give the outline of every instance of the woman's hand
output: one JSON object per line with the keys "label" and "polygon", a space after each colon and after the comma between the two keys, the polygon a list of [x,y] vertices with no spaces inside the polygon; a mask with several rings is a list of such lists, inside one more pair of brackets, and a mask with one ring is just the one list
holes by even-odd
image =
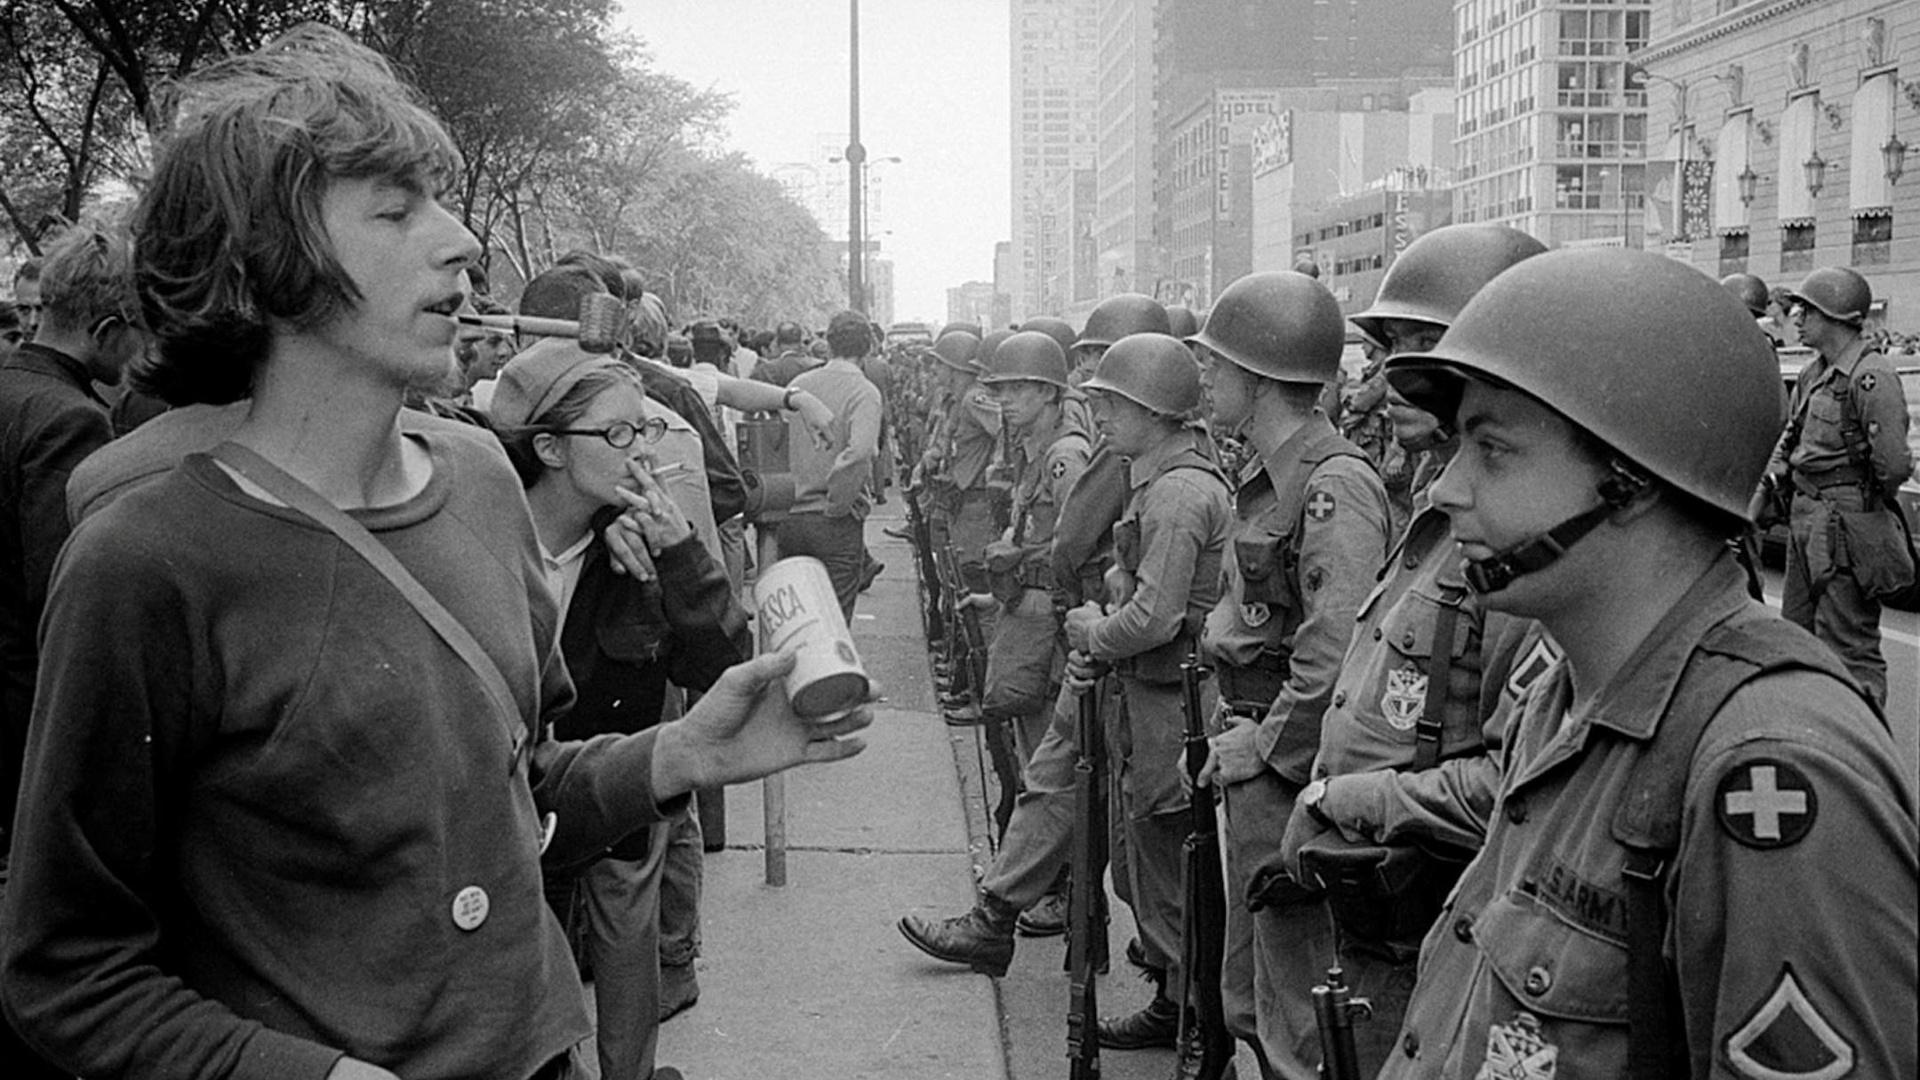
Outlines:
{"label": "woman's hand", "polygon": [[692,526],[667,488],[656,478],[652,462],[645,459],[633,459],[626,464],[634,487],[622,486],[618,491],[628,507],[621,520],[630,522],[644,538],[650,553],[655,554],[684,540],[693,533]]}

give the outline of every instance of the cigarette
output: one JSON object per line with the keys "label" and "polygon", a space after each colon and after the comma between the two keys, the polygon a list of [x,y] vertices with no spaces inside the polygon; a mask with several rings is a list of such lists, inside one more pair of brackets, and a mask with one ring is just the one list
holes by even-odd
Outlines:
{"label": "cigarette", "polygon": [[672,475],[685,469],[684,463],[675,461],[665,464],[650,470],[652,476],[656,479]]}

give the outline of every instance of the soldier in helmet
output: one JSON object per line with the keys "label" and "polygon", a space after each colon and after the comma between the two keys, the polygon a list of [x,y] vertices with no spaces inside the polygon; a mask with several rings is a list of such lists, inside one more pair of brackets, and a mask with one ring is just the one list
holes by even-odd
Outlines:
{"label": "soldier in helmet", "polygon": [[[1087,384],[1115,460],[1127,462],[1130,496],[1126,521],[1116,528],[1116,557],[1138,586],[1113,599],[1111,616],[1090,602],[1067,613],[1067,642],[1083,654],[1114,663],[1125,709],[1108,724],[1123,733],[1106,741],[1126,811],[1115,826],[1127,848],[1127,865],[1115,864],[1116,891],[1133,906],[1146,960],[1162,980],[1179,959],[1180,847],[1186,833],[1176,765],[1180,748],[1179,664],[1191,642],[1190,623],[1196,624],[1217,597],[1220,556],[1228,516],[1225,486],[1185,418],[1200,400],[1199,374],[1185,346],[1163,333],[1124,336],[1106,355]],[[1026,784],[973,910],[945,921],[905,916],[898,925],[909,941],[928,954],[994,976],[1004,975],[1012,959],[1016,921],[1043,897],[1066,862],[1072,835],[1076,707],[1071,694],[1060,694],[1047,729],[1025,770]],[[1145,1012],[1100,1027],[1101,1044],[1118,1048],[1172,1045],[1179,1017],[1164,992]]]}
{"label": "soldier in helmet", "polygon": [[1229,1032],[1254,1048],[1266,1076],[1312,1076],[1315,1018],[1306,993],[1333,953],[1326,905],[1317,891],[1302,888],[1277,870],[1281,827],[1307,778],[1321,723],[1356,614],[1388,548],[1388,508],[1381,482],[1359,450],[1335,431],[1317,401],[1334,377],[1345,342],[1339,304],[1325,287],[1303,274],[1278,270],[1241,277],[1221,294],[1198,336],[1215,424],[1244,437],[1251,452],[1236,478],[1226,589],[1205,620],[1204,645],[1218,675],[1220,702],[1201,779],[1222,794],[1229,899],[1222,997]]}
{"label": "soldier in helmet", "polygon": [[991,646],[982,707],[988,722],[1014,721],[1023,759],[1029,757],[1042,736],[1044,713],[1058,682],[1056,645],[1059,626],[1053,601],[1049,553],[1058,511],[1088,462],[1092,435],[1064,413],[1061,405],[1067,391],[1065,353],[1045,334],[1030,331],[1012,335],[997,347],[980,381],[997,401],[1011,445],[1012,516],[1004,536],[987,545],[985,559],[994,598],[1002,607]]}
{"label": "soldier in helmet", "polygon": [[1911,581],[1912,564],[1892,499],[1911,469],[1907,404],[1893,364],[1862,333],[1871,298],[1870,286],[1858,273],[1846,268],[1820,268],[1809,274],[1794,292],[1791,312],[1801,340],[1818,354],[1794,383],[1787,426],[1770,463],[1766,480],[1781,499],[1761,500],[1757,508],[1771,519],[1779,502],[1790,502],[1788,551],[1782,608],[1784,615],[1828,643],[1881,705],[1886,702],[1886,664],[1880,648],[1878,594]]}
{"label": "soldier in helmet", "polygon": [[[1110,560],[1110,531],[1125,505],[1128,493],[1123,464],[1096,441],[1093,457],[1070,499],[1072,509],[1062,517],[1053,549],[1055,575],[1068,607],[1100,595],[1102,575]],[[1126,293],[1107,298],[1095,308],[1070,352],[1069,385],[1079,388],[1092,374],[1111,343],[1136,332],[1170,334],[1170,322],[1164,306],[1144,294]],[[1084,401],[1070,403],[1069,409],[1084,408]],[[1084,413],[1088,425],[1092,427],[1092,415]]]}
{"label": "soldier in helmet", "polygon": [[[1000,419],[996,403],[978,384],[974,361],[980,350],[981,338],[965,330],[952,330],[937,339],[931,353],[943,377],[942,395],[926,450],[916,471],[928,496],[927,511],[936,550],[951,539],[968,596],[988,594],[984,557],[985,546],[999,534],[994,524],[987,474],[996,454],[1000,437]],[[967,664],[955,663],[948,704],[955,706],[965,703],[955,697],[963,688]],[[990,633],[990,613],[984,613],[983,626]]]}
{"label": "soldier in helmet", "polygon": [[[1309,782],[1290,814],[1280,860],[1297,881],[1323,887],[1339,934],[1337,958],[1354,993],[1371,1001],[1372,1019],[1354,1028],[1363,1069],[1373,1074],[1395,1047],[1421,939],[1483,831],[1496,784],[1507,691],[1521,689],[1558,657],[1532,621],[1486,610],[1463,578],[1461,549],[1452,541],[1445,513],[1427,506],[1425,489],[1459,446],[1450,426],[1393,392],[1390,413],[1398,440],[1426,461],[1414,502],[1421,506],[1362,605],[1324,716]],[[1395,354],[1431,349],[1472,295],[1502,271],[1545,250],[1537,240],[1504,225],[1464,224],[1442,227],[1417,239],[1389,268],[1373,307],[1351,319]],[[1288,982],[1279,987],[1295,1013],[1306,1008],[1309,983]]]}
{"label": "soldier in helmet", "polygon": [[[1382,1078],[1564,1076],[1916,1076],[1916,802],[1885,721],[1848,672],[1813,638],[1751,599],[1725,539],[1744,527],[1748,496],[1764,470],[1782,412],[1776,359],[1748,312],[1710,278],[1667,258],[1635,250],[1554,251],[1523,261],[1482,288],[1431,351],[1391,358],[1387,375],[1411,402],[1454,422],[1463,444],[1431,492],[1467,559],[1466,581],[1490,610],[1540,621],[1566,653],[1516,703],[1484,841],[1423,943],[1416,989]],[[1712,413],[1714,438],[1701,438],[1700,416]]]}
{"label": "soldier in helmet", "polygon": [[1108,349],[1084,387],[1092,400],[1097,424],[1110,452],[1127,462],[1128,503],[1112,534],[1116,580],[1104,607],[1089,602],[1066,612],[1067,645],[1087,661],[1110,664],[1118,687],[1119,713],[1108,721],[1117,799],[1115,821],[1125,859],[1115,859],[1115,877],[1127,879],[1117,890],[1132,906],[1147,966],[1163,973],[1150,1005],[1130,1016],[1099,1021],[1099,1044],[1120,1050],[1173,1045],[1181,1018],[1172,996],[1185,978],[1181,946],[1182,846],[1189,831],[1179,763],[1183,742],[1181,665],[1195,645],[1199,627],[1219,597],[1222,553],[1232,515],[1226,482],[1206,445],[1207,435],[1187,422],[1201,402],[1200,374],[1186,345],[1169,335],[1147,333],[1124,336]]}
{"label": "soldier in helmet", "polygon": [[1771,294],[1766,282],[1758,276],[1748,273],[1734,273],[1721,278],[1721,286],[1744,304],[1777,350],[1787,343],[1782,329],[1770,315]]}

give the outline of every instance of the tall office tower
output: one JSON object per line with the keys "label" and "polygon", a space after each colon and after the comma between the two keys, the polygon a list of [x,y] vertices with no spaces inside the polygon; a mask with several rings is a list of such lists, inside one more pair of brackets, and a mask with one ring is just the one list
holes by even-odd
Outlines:
{"label": "tall office tower", "polygon": [[1452,0],[1273,0],[1255,5],[1239,0],[1159,0],[1153,19],[1152,79],[1154,87],[1152,237],[1153,290],[1164,300],[1206,307],[1222,286],[1253,270],[1253,216],[1249,198],[1251,149],[1255,128],[1287,109],[1337,107],[1351,112],[1406,111],[1411,94],[1451,74]]}
{"label": "tall office tower", "polygon": [[1643,246],[1647,140],[1647,89],[1629,85],[1627,54],[1647,44],[1651,2],[1636,0],[1602,6],[1558,0],[1461,0],[1456,5],[1456,221],[1505,223],[1530,233],[1551,246]]}
{"label": "tall office tower", "polygon": [[1082,317],[1101,298],[1123,292],[1152,292],[1155,279],[1152,237],[1154,87],[1152,73],[1154,0],[1101,0],[1099,19],[1098,118],[1096,169],[1096,207],[1093,230],[1098,286],[1093,302],[1077,302],[1071,312]]}
{"label": "tall office tower", "polygon": [[1047,249],[1045,192],[1064,174],[1092,165],[1095,151],[1098,80],[1099,0],[1011,0],[1011,90],[1012,278],[1007,283],[1014,319],[1046,313],[1041,296],[1046,269],[1062,256]]}

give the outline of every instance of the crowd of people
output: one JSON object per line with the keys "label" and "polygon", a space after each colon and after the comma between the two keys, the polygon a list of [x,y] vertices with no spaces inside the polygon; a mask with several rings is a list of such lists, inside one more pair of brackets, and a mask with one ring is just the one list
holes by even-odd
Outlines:
{"label": "crowd of people", "polygon": [[[1891,495],[1911,473],[1906,405],[1860,274],[1829,267],[1784,290],[1630,251],[1557,252],[1503,225],[1442,226],[1397,257],[1370,307],[1349,319],[1309,266],[1242,277],[1201,314],[1130,293],[1106,298],[1083,324],[949,325],[924,346],[895,346],[859,311],[759,330],[701,312],[676,318],[619,255],[570,251],[505,302],[489,287],[475,239],[440,202],[458,157],[444,130],[375,53],[311,26],[189,80],[130,221],[77,223],[16,274],[0,320],[0,807],[8,824],[0,920],[0,997],[13,1076],[656,1078],[659,1025],[698,1000],[703,801],[728,784],[859,753],[867,708],[803,720],[781,690],[790,656],[755,654],[745,600],[755,566],[774,556],[818,559],[847,617],[880,569],[866,543],[871,508],[902,497],[929,594],[945,722],[1006,738],[1008,811],[971,911],[899,923],[923,953],[1002,976],[1021,936],[1105,934],[1081,854],[1097,842],[1139,932],[1123,954],[1156,984],[1146,1008],[1089,1025],[1102,1048],[1176,1047],[1184,1075],[1210,1075],[1209,1024],[1248,1048],[1264,1078],[1312,1078],[1326,1065],[1313,992],[1335,965],[1374,1017],[1356,1028],[1358,1063],[1382,1077],[1914,1075],[1917,806],[1889,727],[1877,613],[1914,575]],[[1197,804],[1218,817],[1225,907],[1212,952],[1198,947],[1188,843]],[[1752,527],[1787,523],[1784,617],[1759,602]],[[1783,404],[1775,347],[1790,338],[1814,353]],[[1368,358],[1355,379],[1342,366],[1352,328]]]}
{"label": "crowd of people", "polygon": [[[1906,1075],[1915,1071],[1916,794],[1894,751],[1878,628],[1881,599],[1912,588],[1915,561],[1892,496],[1911,472],[1907,406],[1859,273],[1826,267],[1780,295],[1795,340],[1814,353],[1785,404],[1766,291],[1750,311],[1748,275],[1716,282],[1672,260],[1630,252],[1557,252],[1504,225],[1453,225],[1423,235],[1391,264],[1371,307],[1348,319],[1310,270],[1255,273],[1228,286],[1196,327],[1144,295],[1109,297],[1076,336],[1041,318],[1009,335],[951,326],[931,348],[946,380],[914,486],[962,569],[954,605],[998,614],[986,665],[947,666],[948,723],[1011,726],[1023,763],[1018,796],[972,910],[950,918],[902,917],[899,930],[925,954],[995,976],[1007,972],[1019,936],[1104,932],[1099,911],[1064,910],[1066,872],[1091,825],[1074,810],[1087,752],[1075,718],[1083,694],[1099,699],[1106,770],[1113,885],[1140,931],[1124,952],[1157,987],[1145,1009],[1096,1024],[1103,1048],[1175,1047],[1181,1076],[1222,1076],[1196,1003],[1217,986],[1221,1027],[1249,1049],[1265,1079],[1323,1076],[1323,1033],[1314,1007],[1334,965],[1372,1019],[1353,1028],[1358,1074],[1397,1077]],[[1182,851],[1191,799],[1218,814],[1227,901],[1217,970],[1195,970],[1197,901]],[[1185,784],[1182,658],[1208,665],[1206,761]],[[1752,538],[1775,517],[1789,518],[1783,619],[1763,606]],[[1011,465],[1012,513],[992,518],[991,475]],[[1350,381],[1341,364],[1349,324],[1362,340],[1368,368]],[[1056,645],[1036,659],[1050,608]]]}
{"label": "crowd of people", "polygon": [[[737,327],[693,319],[672,335],[664,308],[623,261],[575,251],[525,285],[512,311],[489,295],[475,239],[441,201],[458,157],[447,134],[382,60],[337,32],[309,26],[254,54],[211,65],[180,89],[169,134],[131,221],[76,223],[15,275],[0,387],[0,591],[8,841],[0,964],[8,1076],[671,1077],[655,1062],[659,1024],[697,999],[701,834],[693,800],[778,770],[857,754],[868,708],[800,719],[783,691],[791,656],[755,655],[742,602],[748,487],[725,429],[740,416],[790,425],[796,478],[781,537],[786,551],[842,560],[878,438],[878,390],[840,371],[869,352],[870,324],[849,312],[827,328],[833,357],[782,386],[736,375]],[[518,318],[577,319],[593,297],[622,311],[614,339],[516,334]]]}

